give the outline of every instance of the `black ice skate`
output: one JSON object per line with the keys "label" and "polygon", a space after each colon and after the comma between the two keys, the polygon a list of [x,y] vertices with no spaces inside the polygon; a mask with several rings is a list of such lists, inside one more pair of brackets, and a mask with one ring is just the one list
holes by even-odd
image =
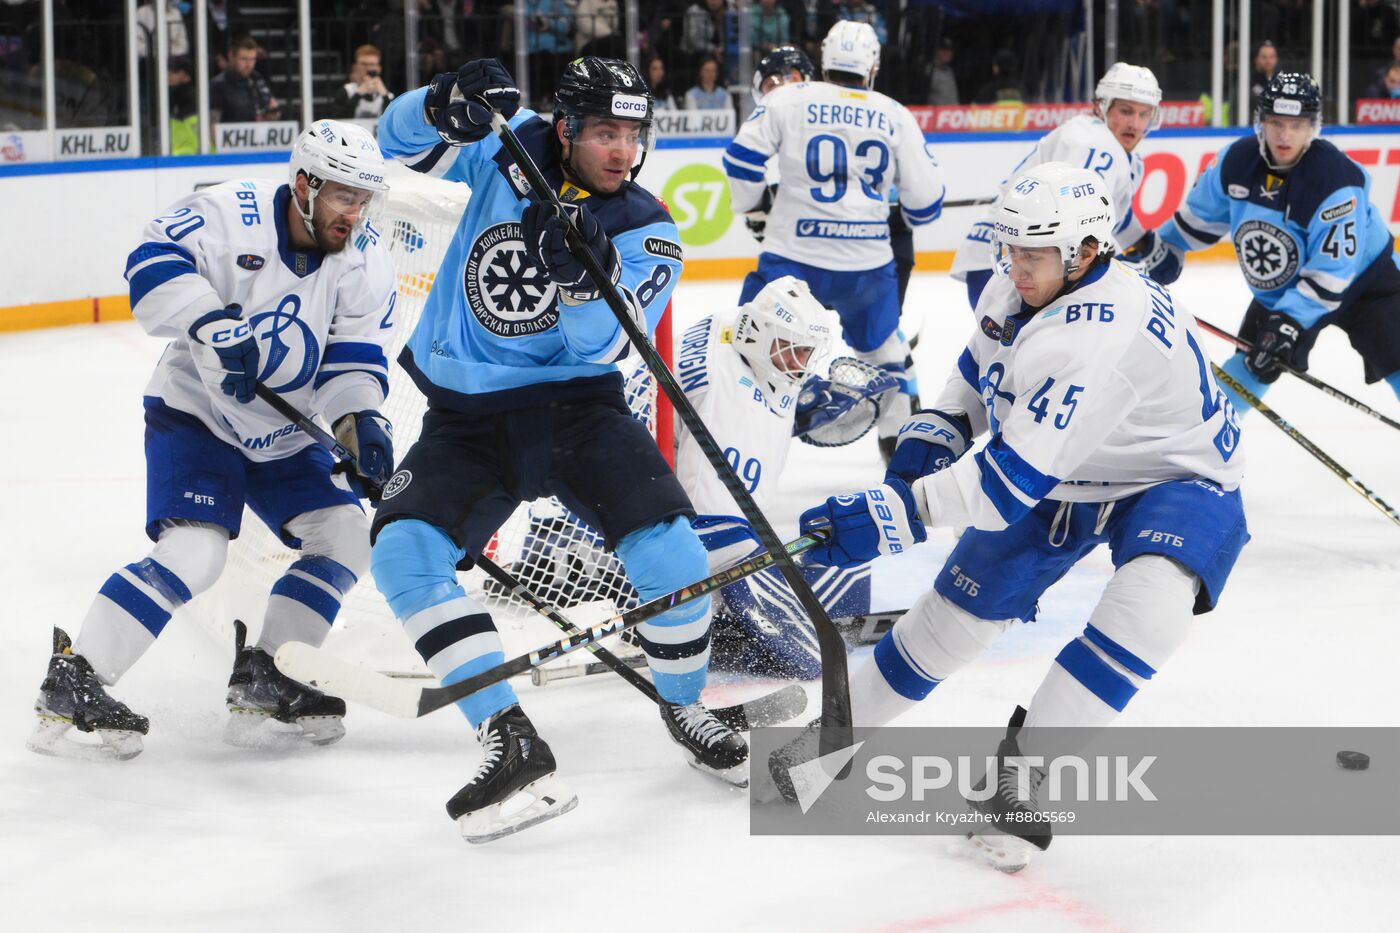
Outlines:
{"label": "black ice skate", "polygon": [[342,719],[346,711],[345,702],[285,676],[276,667],[270,653],[256,647],[245,647],[246,625],[235,620],[236,656],[226,701],[230,714],[223,740],[230,745],[253,748],[290,748],[306,744],[329,745],[343,737],[345,732]]}
{"label": "black ice skate", "polygon": [[477,730],[482,745],[483,759],[472,779],[446,803],[448,815],[458,822],[462,834],[468,843],[482,844],[520,831],[568,812],[577,805],[577,795],[555,776],[555,760],[549,747],[540,737],[521,708],[517,704],[484,721]]}
{"label": "black ice skate", "polygon": [[[62,629],[55,628],[52,657],[35,706],[38,723],[27,742],[27,747],[36,753],[61,757],[99,760],[108,759],[123,760],[133,758],[142,751],[142,736],[148,732],[149,719],[134,713],[124,704],[109,695],[87,659],[71,652],[72,642]],[[99,741],[84,743],[75,741],[67,733],[75,727],[80,732],[93,734]]]}
{"label": "black ice skate", "polygon": [[[1018,706],[1009,722],[1006,735],[997,748],[996,788],[988,799],[967,801],[974,812],[996,821],[987,830],[968,834],[969,841],[978,854],[999,871],[1014,873],[1025,867],[1036,850],[1046,851],[1052,840],[1050,825],[1047,821],[1008,821],[1003,818],[1008,814],[1033,814],[1039,812],[1037,794],[1045,778],[1045,769],[1011,765],[1009,759],[1023,759],[1016,738],[1025,720],[1026,710]],[[974,791],[982,791],[987,787],[985,777],[974,787]]]}
{"label": "black ice skate", "polygon": [[661,716],[672,738],[685,749],[691,759],[691,765],[702,772],[710,774],[736,787],[748,787],[748,746],[740,734],[718,718],[699,701],[683,706],[662,701],[659,705]]}

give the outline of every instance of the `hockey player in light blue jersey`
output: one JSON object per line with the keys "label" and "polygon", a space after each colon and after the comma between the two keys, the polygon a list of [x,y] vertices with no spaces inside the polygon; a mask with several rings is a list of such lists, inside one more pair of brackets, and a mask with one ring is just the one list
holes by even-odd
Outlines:
{"label": "hockey player in light blue jersey", "polygon": [[[378,413],[388,389],[385,350],[392,332],[395,292],[392,268],[371,217],[386,189],[383,159],[372,137],[360,127],[323,119],[305,130],[293,148],[287,185],[264,181],[229,182],[183,198],[147,226],[125,269],[134,317],[147,332],[170,341],[146,389],[147,535],[156,543],[149,555],[118,570],[102,585],[74,644],[57,628],[53,656],[35,708],[40,720],[28,744],[33,751],[69,757],[128,758],[140,753],[148,721],[105,692],[158,637],[176,609],[215,583],[223,568],[229,540],[239,534],[245,504],[286,544],[303,552],[273,587],[257,644],[239,643],[229,687],[227,741],[241,745],[329,744],[343,736],[344,702],[285,677],[272,665],[272,653],[285,641],[323,642],[347,592],[369,567],[369,524],[355,490],[333,472],[330,455],[253,393],[258,381],[301,411],[322,415],[358,461],[365,481],[377,488],[393,470],[390,424]],[[101,741],[74,742],[73,727]]]}
{"label": "hockey player in light blue jersey", "polygon": [[[1258,99],[1254,138],[1241,139],[1228,146],[1197,181],[1173,219],[1161,229],[1155,249],[1143,260],[1149,275],[1168,285],[1180,274],[1184,253],[1210,246],[1229,233],[1242,271],[1254,297],[1244,317],[1239,336],[1255,345],[1253,351],[1238,353],[1222,367],[1258,397],[1280,376],[1279,362],[1306,371],[1310,351],[1321,329],[1332,324],[1344,330],[1363,361],[1366,382],[1385,380],[1400,397],[1400,266],[1389,229],[1369,197],[1370,178],[1365,170],[1329,141],[1316,138],[1320,123],[1321,93],[1317,82],[1307,74],[1281,73],[1273,77]],[[1242,411],[1249,407],[1234,399]]]}
{"label": "hockey player in light blue jersey", "polygon": [[[1194,615],[1212,610],[1248,537],[1240,493],[1242,462],[1235,414],[1213,379],[1195,323],[1164,288],[1110,257],[1115,217],[1107,184],[1091,170],[1047,162],[1014,180],[993,223],[1006,274],[996,273],[979,298],[977,327],[932,410],[916,413],[905,426],[883,485],[832,499],[802,515],[802,531],[828,527],[835,535],[812,556],[843,567],[900,551],[926,538],[925,526],[969,526],[924,596],[900,619],[849,679],[855,725],[879,727],[909,709],[980,654],[1014,623],[1034,620],[1040,595],[1098,545],[1107,543],[1115,570],[1082,633],[1063,647],[1026,709],[1017,709],[998,752],[994,794],[972,806],[998,821],[972,840],[995,867],[1014,872],[1050,843],[1049,823],[1035,820],[1035,790],[1045,773],[1031,768],[1031,798],[1018,797],[1012,757],[1070,752],[1039,727],[1108,725],[1185,641]],[[804,737],[775,757],[775,778],[805,756],[811,740]],[[972,441],[986,432],[986,446],[969,454]]]}
{"label": "hockey player in light blue jersey", "polygon": [[[495,60],[477,60],[393,101],[378,129],[385,152],[415,170],[470,186],[471,199],[400,361],[429,400],[424,429],[387,488],[374,525],[372,570],[377,584],[428,665],[444,684],[456,682],[502,663],[503,649],[490,614],[457,584],[456,568],[469,565],[520,502],[552,494],[606,539],[642,599],[653,599],[707,576],[705,551],[691,526],[692,506],[645,426],[631,419],[616,364],[629,353],[629,340],[578,259],[565,246],[564,225],[530,188],[510,154],[490,131],[492,108],[504,117],[574,216],[589,249],[609,273],[640,328],[654,330],[682,269],[677,229],[656,199],[632,181],[650,142],[653,100],[644,80],[627,62],[586,56],[568,64],[554,93],[557,107],[551,120],[522,108],[510,74]],[[460,705],[482,741],[485,758],[474,776],[446,805],[467,840],[482,843],[571,810],[577,798],[555,775],[555,759],[505,682],[467,697]],[[700,768],[746,784],[747,744],[699,702],[709,656],[708,599],[674,609],[639,627],[667,730]]]}

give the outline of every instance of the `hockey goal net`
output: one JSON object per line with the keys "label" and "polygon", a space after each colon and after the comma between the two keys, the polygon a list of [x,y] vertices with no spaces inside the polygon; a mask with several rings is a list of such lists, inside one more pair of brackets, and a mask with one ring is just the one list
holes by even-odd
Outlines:
{"label": "hockey goal net", "polygon": [[[394,342],[390,350],[390,393],[383,411],[393,424],[396,454],[402,457],[418,437],[427,402],[395,359],[416,325],[467,201],[467,187],[406,172],[394,175],[382,224],[398,278]],[[487,556],[514,573],[533,591],[582,624],[633,606],[638,600],[615,556],[604,548],[601,537],[571,514],[556,498],[523,503],[497,533],[486,549]],[[243,619],[255,635],[260,627],[271,586],[297,557],[249,511],[218,584],[191,604],[191,612],[211,633],[232,643],[233,619]],[[326,645],[338,653],[382,670],[424,671],[383,598],[366,573],[348,595]],[[528,650],[558,634],[557,630],[507,593],[479,569],[458,575],[466,589],[493,612],[508,649]],[[669,459],[672,453],[672,408],[634,355],[619,365],[628,376],[625,395],[635,418],[645,421]],[[655,333],[655,345],[669,366],[672,360],[670,308]]]}

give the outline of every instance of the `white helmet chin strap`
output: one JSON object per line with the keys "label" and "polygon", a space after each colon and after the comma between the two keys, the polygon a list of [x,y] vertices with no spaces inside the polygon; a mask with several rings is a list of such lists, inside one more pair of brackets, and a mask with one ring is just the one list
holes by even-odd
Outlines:
{"label": "white helmet chin strap", "polygon": [[302,172],[298,174],[307,178],[307,210],[302,210],[300,201],[294,186],[292,192],[293,202],[308,234],[315,240],[316,233],[313,221],[315,200],[319,190],[320,184],[313,184],[313,176],[306,172]]}

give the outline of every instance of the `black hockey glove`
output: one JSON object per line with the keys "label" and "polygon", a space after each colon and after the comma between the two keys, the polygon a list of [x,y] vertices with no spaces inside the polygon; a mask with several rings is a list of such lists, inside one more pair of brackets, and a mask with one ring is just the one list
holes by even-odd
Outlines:
{"label": "black hockey glove", "polygon": [[378,500],[380,491],[392,474],[394,465],[391,424],[377,410],[367,410],[344,415],[335,422],[334,429],[335,438],[353,454],[358,465],[358,476],[362,479],[368,498],[374,501]]}
{"label": "black hockey glove", "polygon": [[1247,369],[1264,384],[1271,384],[1277,380],[1282,371],[1280,363],[1292,366],[1297,343],[1302,333],[1302,327],[1289,316],[1281,313],[1273,312],[1266,316],[1253,341],[1254,349],[1246,353],[1244,361]]}
{"label": "black hockey glove", "polygon": [[777,189],[777,185],[770,185],[765,190],[759,205],[754,209],[744,214],[744,221],[748,229],[758,243],[763,243],[765,236],[767,218],[770,212]]}
{"label": "black hockey glove", "polygon": [[241,404],[247,404],[253,399],[259,370],[260,352],[250,326],[241,318],[241,305],[233,304],[203,315],[190,326],[188,333],[193,340],[211,348],[217,356],[220,365],[226,374],[221,383],[222,393],[232,396]]}
{"label": "black hockey glove", "polygon": [[[522,236],[527,251],[534,263],[546,273],[559,289],[562,304],[567,306],[580,304],[600,298],[600,293],[581,261],[570,250],[566,242],[566,226],[552,205],[533,201],[526,208],[521,219]],[[620,275],[620,258],[601,225],[585,205],[566,205],[587,247],[614,284],[618,282]]]}
{"label": "black hockey glove", "polygon": [[1159,284],[1170,285],[1178,279],[1182,271],[1185,255],[1181,249],[1168,243],[1153,231],[1148,231],[1138,242],[1123,252],[1122,258],[1126,261],[1140,266],[1140,271]]}
{"label": "black hockey glove", "polygon": [[509,119],[518,111],[520,95],[508,70],[496,59],[477,59],[464,65],[455,73],[448,72],[436,75],[429,84],[424,106],[426,121],[434,126],[442,140],[450,145],[461,146],[477,142],[490,134],[493,108]]}

